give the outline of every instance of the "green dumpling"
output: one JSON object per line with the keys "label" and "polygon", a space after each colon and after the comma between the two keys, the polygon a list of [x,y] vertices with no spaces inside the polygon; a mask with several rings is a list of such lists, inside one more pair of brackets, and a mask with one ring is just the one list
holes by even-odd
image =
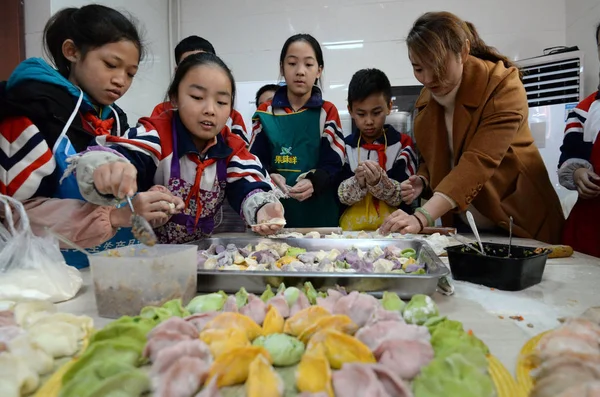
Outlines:
{"label": "green dumpling", "polygon": [[406,322],[412,324],[423,325],[428,319],[439,315],[439,309],[433,300],[427,295],[418,294],[413,296],[409,303],[404,307],[403,315]]}
{"label": "green dumpling", "polygon": [[67,384],[73,379],[82,371],[87,367],[98,362],[112,361],[117,360],[121,363],[133,367],[138,365],[144,345],[139,343],[139,341],[126,336],[122,336],[116,339],[99,341],[89,346],[84,353],[68,370],[63,376],[62,380],[63,384]]}
{"label": "green dumpling", "polygon": [[150,389],[150,382],[147,375],[141,370],[137,369],[126,363],[121,362],[117,359],[108,359],[95,361],[78,372],[77,376],[64,385],[60,392],[59,397],[104,397],[112,395],[122,397],[137,397]]}
{"label": "green dumpling", "polygon": [[172,314],[173,316],[182,317],[186,317],[190,315],[191,314],[187,309],[183,307],[183,304],[181,299],[174,299],[169,301],[168,301],[162,305],[162,308],[169,310]]}
{"label": "green dumpling", "polygon": [[279,333],[266,336],[261,336],[254,340],[252,344],[255,346],[262,346],[269,352],[273,361],[273,365],[283,367],[297,364],[300,360],[304,352],[305,348],[304,344],[299,340],[289,335]]}
{"label": "green dumpling", "polygon": [[381,301],[382,306],[385,310],[397,312],[401,314],[404,309],[406,305],[399,297],[396,293],[392,292],[384,291]]}
{"label": "green dumpling", "polygon": [[229,296],[222,291],[219,292],[207,294],[195,297],[188,304],[186,308],[193,314],[196,314],[221,310],[224,304],[228,297]]}
{"label": "green dumpling", "polygon": [[436,358],[430,364],[423,368],[413,383],[414,397],[436,397],[440,396],[451,397],[491,397],[495,395],[495,388],[491,379],[488,373],[477,366],[472,364],[466,357],[458,353],[442,358]]}

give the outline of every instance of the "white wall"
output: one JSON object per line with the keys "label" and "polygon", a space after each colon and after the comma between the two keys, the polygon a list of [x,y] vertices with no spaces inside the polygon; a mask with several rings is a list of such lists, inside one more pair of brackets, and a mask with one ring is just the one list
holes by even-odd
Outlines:
{"label": "white wall", "polygon": [[[95,0],[94,3],[105,5],[130,14],[137,19],[142,31],[147,48],[147,56],[143,61],[130,89],[117,103],[127,114],[130,125],[134,125],[140,117],[149,115],[155,105],[163,100],[166,92],[171,75],[171,68],[170,61],[171,53],[168,37],[168,2],[164,0]],[[42,56],[42,34],[45,23],[53,13],[67,7],[79,7],[93,2],[84,0],[25,0],[26,57],[37,57]]]}
{"label": "white wall", "polygon": [[[485,40],[513,59],[520,59],[542,54],[544,48],[565,44],[565,0],[432,0],[305,0],[301,2],[288,0],[181,0],[181,32],[183,37],[193,34],[203,36],[213,43],[217,52],[232,69],[238,82],[274,80],[279,76],[278,63],[281,47],[287,38],[296,33],[311,33],[322,43],[356,40],[363,40],[362,48],[342,50],[324,49],[325,67],[324,78],[325,98],[333,102],[341,110],[346,108],[346,88],[353,73],[364,67],[376,67],[385,71],[393,85],[415,84],[404,40],[414,20],[424,12],[446,10],[474,23]],[[249,98],[239,98],[245,102]]]}
{"label": "white wall", "polygon": [[570,46],[577,45],[580,50],[584,51],[584,96],[588,96],[596,90],[598,86],[600,65],[595,37],[594,38],[596,27],[600,22],[600,1],[596,0],[566,0],[566,44]]}
{"label": "white wall", "polygon": [[[513,59],[521,59],[541,54],[544,48],[566,44],[569,35],[579,30],[565,28],[578,18],[589,18],[590,7],[579,6],[574,10],[565,11],[565,3],[597,4],[599,0],[503,0],[385,0],[305,0],[301,2],[288,0],[171,0],[180,4],[180,26],[175,28],[174,41],[192,34],[203,36],[213,43],[217,52],[231,67],[238,82],[251,85],[265,81],[277,81],[279,53],[284,42],[290,35],[301,32],[311,33],[322,43],[362,40],[362,47],[353,49],[324,49],[325,59],[324,85],[326,98],[336,104],[340,112],[346,109],[347,84],[354,72],[363,67],[378,67],[387,73],[393,85],[416,84],[408,59],[404,39],[415,19],[426,11],[445,10],[453,12],[475,24],[486,41]],[[100,0],[96,2],[128,11],[138,18],[146,30],[146,39],[151,51],[131,89],[119,103],[128,114],[132,123],[138,116],[149,114],[153,105],[162,100],[171,76],[168,24],[168,0]],[[25,0],[27,56],[39,56],[41,52],[41,33],[44,23],[53,12],[70,5],[80,6],[91,2],[82,0]],[[245,108],[253,98],[248,92],[238,98],[238,105]],[[591,27],[585,30],[585,36],[592,40]],[[591,73],[591,67],[586,67],[586,74]]]}

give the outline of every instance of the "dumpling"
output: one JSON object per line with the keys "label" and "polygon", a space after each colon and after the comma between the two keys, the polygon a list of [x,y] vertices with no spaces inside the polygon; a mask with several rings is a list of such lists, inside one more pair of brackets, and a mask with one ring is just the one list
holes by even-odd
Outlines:
{"label": "dumpling", "polygon": [[189,322],[179,317],[172,317],[157,326],[148,334],[147,338],[150,339],[154,337],[154,335],[167,331],[184,334],[192,338],[197,338],[199,333],[195,326]]}
{"label": "dumpling", "polygon": [[74,355],[79,349],[79,341],[81,338],[81,332],[80,328],[72,324],[60,321],[53,322],[45,322],[37,324],[33,324],[28,330],[28,335],[31,341],[48,353],[52,357],[56,358]]}
{"label": "dumpling", "polygon": [[45,301],[30,301],[28,302],[21,302],[16,305],[14,309],[14,314],[16,322],[20,325],[24,327],[28,325],[27,321],[27,317],[32,314],[39,312],[56,313],[56,306],[49,302]]}
{"label": "dumpling", "polygon": [[192,395],[197,392],[208,377],[210,366],[203,360],[196,357],[184,356],[179,358],[173,363],[172,363],[165,373],[161,375],[153,381],[155,383],[154,392],[154,397],[187,397]]}
{"label": "dumpling", "polygon": [[30,368],[40,375],[45,375],[53,370],[54,362],[53,357],[35,343],[32,343],[27,334],[23,334],[13,339],[8,345],[8,350],[13,354],[23,359]]}
{"label": "dumpling", "polygon": [[59,313],[37,312],[28,316],[26,328],[39,324],[57,322],[65,322],[77,326],[82,331],[80,334],[80,340],[93,329],[93,319],[87,316],[78,316],[68,313]]}
{"label": "dumpling", "polygon": [[22,358],[8,352],[0,353],[0,368],[3,368],[0,372],[0,396],[5,397],[19,397],[30,393],[37,389],[39,382],[38,374],[31,369]]}
{"label": "dumpling", "polygon": [[209,348],[203,341],[196,339],[179,342],[179,343],[165,348],[159,351],[152,365],[151,372],[154,374],[161,375],[168,371],[171,366],[183,356],[186,356],[196,358],[210,364],[212,360]]}
{"label": "dumpling", "polygon": [[164,349],[172,346],[193,339],[188,335],[168,330],[164,330],[160,333],[153,334],[153,337],[149,339],[142,353],[143,357],[149,358],[153,362],[155,361],[159,352]]}

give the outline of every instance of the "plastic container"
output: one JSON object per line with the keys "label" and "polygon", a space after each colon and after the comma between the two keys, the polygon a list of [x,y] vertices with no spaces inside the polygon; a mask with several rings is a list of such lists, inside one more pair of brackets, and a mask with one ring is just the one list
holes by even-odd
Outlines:
{"label": "plastic container", "polygon": [[446,248],[453,278],[507,291],[519,291],[541,282],[547,258],[550,250],[511,245],[511,258],[507,257],[508,253],[508,244],[483,243],[487,255],[483,256],[465,245],[455,246]]}
{"label": "plastic container", "polygon": [[134,316],[139,314],[142,308],[146,306],[160,306],[169,300],[181,298],[185,306],[196,294],[197,278],[197,245],[159,245],[148,247],[144,245],[133,245],[103,252],[90,256],[90,265],[98,313],[101,317],[116,318],[126,315]]}

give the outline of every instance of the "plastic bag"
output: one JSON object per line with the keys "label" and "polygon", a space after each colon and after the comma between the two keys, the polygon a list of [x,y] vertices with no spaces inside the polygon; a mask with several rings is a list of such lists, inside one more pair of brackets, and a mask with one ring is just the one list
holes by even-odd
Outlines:
{"label": "plastic bag", "polygon": [[[0,300],[44,300],[54,302],[59,302],[71,299],[77,294],[82,284],[82,278],[80,273],[77,269],[67,265],[62,255],[57,241],[50,235],[42,237],[34,235],[31,229],[28,217],[23,206],[19,201],[4,195],[0,195],[0,212],[4,212],[5,224],[0,223]],[[16,226],[12,209],[19,214],[20,220]]]}
{"label": "plastic bag", "polygon": [[345,210],[340,219],[340,227],[345,231],[370,231],[377,230],[381,225],[387,216],[394,212],[396,208],[390,206],[386,203],[373,197],[371,193],[367,193],[367,195],[360,201],[351,206]]}

